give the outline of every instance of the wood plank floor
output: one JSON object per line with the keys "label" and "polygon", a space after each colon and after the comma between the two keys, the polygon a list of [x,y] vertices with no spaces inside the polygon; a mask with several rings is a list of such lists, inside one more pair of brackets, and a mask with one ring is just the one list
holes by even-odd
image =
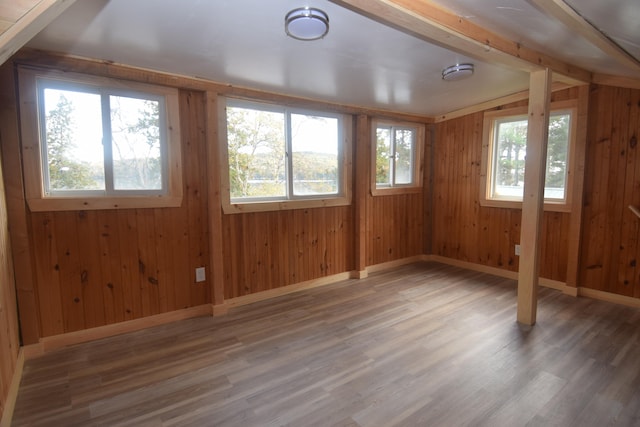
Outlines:
{"label": "wood plank floor", "polygon": [[192,319],[60,350],[26,362],[12,425],[17,426],[283,426],[575,426],[640,425],[640,310],[582,298],[577,299],[549,289],[540,289],[538,324],[528,332],[516,325],[515,285],[513,281],[427,262],[299,293],[234,309],[224,317]]}

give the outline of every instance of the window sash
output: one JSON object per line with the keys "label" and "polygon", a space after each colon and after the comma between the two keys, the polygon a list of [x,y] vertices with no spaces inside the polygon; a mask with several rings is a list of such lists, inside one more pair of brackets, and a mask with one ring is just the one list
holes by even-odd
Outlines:
{"label": "window sash", "polygon": [[[422,126],[417,124],[374,121],[372,128],[373,139],[372,158],[372,192],[375,196],[377,191],[385,192],[396,191],[406,191],[419,188],[421,184],[419,175],[421,154],[420,145],[424,131]],[[378,141],[381,136],[385,140],[384,145],[386,161],[381,161]],[[408,155],[402,155],[401,144],[404,139],[409,133]],[[378,173],[379,168],[383,168],[384,176],[380,177]],[[401,162],[409,166],[402,170]]]}
{"label": "window sash", "polygon": [[[266,195],[254,196],[233,196],[233,192],[230,187],[230,203],[236,204],[249,203],[263,203],[302,200],[313,200],[321,198],[344,197],[344,140],[343,129],[344,125],[342,115],[303,109],[297,109],[271,104],[243,100],[227,99],[226,108],[233,108],[269,112],[282,114],[284,122],[283,136],[284,152],[284,166],[285,194],[273,196]],[[331,192],[317,192],[309,194],[300,194],[295,187],[296,183],[295,174],[297,167],[294,157],[296,152],[294,148],[294,133],[292,116],[298,116],[317,117],[334,120],[336,124],[336,157],[335,161],[336,173],[336,190]],[[227,137],[226,148],[229,149],[229,142],[228,115],[225,115],[227,124]],[[231,170],[229,153],[227,150],[227,166],[230,174]]]}
{"label": "window sash", "polygon": [[[64,81],[38,77],[36,81],[39,122],[39,130],[42,165],[43,192],[45,197],[78,197],[139,196],[163,196],[167,194],[169,185],[168,172],[168,154],[166,128],[166,106],[164,96],[130,90],[117,89],[108,87],[100,87],[73,81]],[[45,93],[46,89],[50,89],[83,94],[92,94],[100,96],[103,160],[104,188],[99,190],[81,189],[68,189],[60,190],[51,188],[50,175],[48,164],[47,124],[45,102]],[[159,109],[159,136],[161,189],[116,189],[114,182],[113,135],[111,127],[112,122],[111,113],[111,97],[122,97],[157,102]]]}
{"label": "window sash", "polygon": [[[509,197],[493,197],[492,188],[494,179],[493,170],[496,166],[494,147],[496,121],[504,122],[513,119],[522,118],[526,120],[527,116],[527,106],[508,109],[487,111],[484,114],[482,140],[482,154],[480,167],[479,200],[481,206],[520,209],[522,205],[522,197],[517,195]],[[567,128],[567,148],[565,169],[563,178],[564,184],[564,198],[548,197],[548,190],[544,202],[544,211],[570,212],[572,203],[573,182],[575,173],[572,169],[575,164],[576,152],[576,140],[578,121],[577,113],[578,107],[578,100],[563,100],[550,103],[551,118],[550,127],[554,118],[564,114],[570,115]],[[547,171],[551,168],[545,167],[545,184],[547,180]],[[547,157],[551,157],[551,152],[547,149]]]}
{"label": "window sash", "polygon": [[[35,212],[50,211],[67,211],[109,209],[152,208],[175,207],[181,206],[183,193],[182,175],[179,96],[177,89],[145,83],[74,72],[18,66],[18,83],[23,170],[26,200],[30,210]],[[164,194],[152,194],[147,190],[127,190],[108,194],[104,191],[70,191],[52,196],[46,193],[44,186],[45,167],[49,166],[44,162],[43,149],[44,141],[41,134],[41,110],[38,80],[48,80],[61,87],[80,87],[92,92],[99,92],[106,89],[113,93],[142,94],[143,98],[159,96],[164,100],[161,129],[156,129],[165,133],[164,152],[166,163]],[[98,146],[102,147],[102,138],[98,137]]]}
{"label": "window sash", "polygon": [[[515,201],[522,201],[523,197],[524,163],[524,156],[526,152],[526,139],[527,115],[524,114],[500,117],[492,120],[492,127],[490,146],[491,157],[488,195],[490,199],[496,200]],[[500,146],[501,126],[506,124],[517,123],[524,122],[524,145],[517,151],[515,161],[522,164],[522,184],[518,181],[518,185],[512,186],[499,185],[500,164],[501,156],[499,156]],[[567,187],[570,162],[570,150],[572,134],[571,128],[573,119],[571,110],[554,110],[551,114],[550,127],[552,118],[568,116],[567,131],[567,137],[565,145],[565,165],[564,165],[562,195],[559,197],[552,197],[552,187],[546,186],[549,179],[549,157],[550,153],[547,149],[547,157],[545,167],[545,201],[552,202],[566,202],[568,189]],[[520,180],[517,176],[516,180]]]}

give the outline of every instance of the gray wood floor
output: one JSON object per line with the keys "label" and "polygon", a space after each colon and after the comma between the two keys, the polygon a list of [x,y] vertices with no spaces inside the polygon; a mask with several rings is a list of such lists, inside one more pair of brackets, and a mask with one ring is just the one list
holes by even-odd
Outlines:
{"label": "gray wood floor", "polygon": [[193,319],[64,349],[27,362],[15,410],[13,425],[188,426],[543,426],[640,426],[640,310],[582,298],[576,299],[548,289],[540,289],[538,324],[528,332],[515,324],[515,282],[438,264],[415,264],[360,280],[348,281],[238,308],[223,317]]}

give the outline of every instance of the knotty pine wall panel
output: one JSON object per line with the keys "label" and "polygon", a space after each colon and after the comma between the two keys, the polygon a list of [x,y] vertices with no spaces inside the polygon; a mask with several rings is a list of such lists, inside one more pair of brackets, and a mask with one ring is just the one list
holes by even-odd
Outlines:
{"label": "knotty pine wall panel", "polygon": [[36,274],[41,333],[43,337],[95,327],[210,303],[210,286],[206,282],[194,283],[195,268],[208,265],[208,229],[206,197],[206,164],[200,160],[206,158],[204,127],[204,98],[202,92],[181,91],[180,98],[184,194],[182,206],[178,208],[109,210],[30,213],[31,237]]}
{"label": "knotty pine wall panel", "polygon": [[367,265],[374,265],[419,255],[425,253],[424,228],[424,193],[409,193],[400,195],[372,196],[367,197]]}
{"label": "knotty pine wall panel", "polygon": [[637,265],[640,254],[640,219],[628,209],[629,205],[640,206],[640,155],[638,145],[640,134],[640,90],[617,88],[606,86],[595,86],[591,89],[587,149],[585,187],[585,203],[582,227],[582,253],[579,275],[580,285],[592,289],[640,298],[640,270]]}
{"label": "knotty pine wall panel", "polygon": [[[20,343],[19,338],[19,328],[17,314],[16,298],[14,274],[9,235],[4,183],[0,181],[0,419],[4,412],[10,387],[16,368]],[[0,167],[0,176],[2,176],[2,171]]]}
{"label": "knotty pine wall panel", "polygon": [[[518,271],[518,259],[515,255],[514,247],[520,240],[521,210],[479,206],[482,145],[483,111],[436,124],[433,169],[433,233],[432,250],[435,255],[512,271]],[[565,282],[568,251],[568,228],[570,213],[546,212],[543,216],[540,271],[541,277]],[[576,96],[576,91],[554,93],[554,100],[570,99]],[[526,105],[525,101],[504,106],[508,108]]]}
{"label": "knotty pine wall panel", "polygon": [[340,207],[312,208],[281,211],[232,214],[223,216],[224,253],[225,259],[225,299],[233,298],[349,271],[353,269],[353,259],[354,247],[353,208],[350,206]]}

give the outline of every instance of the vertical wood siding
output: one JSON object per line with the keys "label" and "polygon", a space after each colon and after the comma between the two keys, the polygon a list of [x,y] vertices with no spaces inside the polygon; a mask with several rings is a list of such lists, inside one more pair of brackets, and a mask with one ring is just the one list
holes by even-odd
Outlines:
{"label": "vertical wood siding", "polygon": [[[8,219],[6,181],[5,177],[8,171],[4,162],[0,161],[0,190],[0,420],[5,412],[9,391],[16,369],[20,344],[19,325],[17,314],[15,278],[11,243],[8,226]],[[15,112],[15,104],[16,96],[12,78],[13,72],[12,68],[5,66],[0,66],[0,144],[4,144],[13,136],[17,135],[18,121]],[[20,194],[19,191],[13,191],[12,195]],[[6,159],[3,150],[2,160]],[[20,190],[20,188],[13,188],[13,190]]]}
{"label": "vertical wood siding", "polygon": [[420,193],[410,193],[399,195],[373,196],[367,197],[367,265],[374,265],[423,254],[425,246],[424,237],[424,195]]}
{"label": "vertical wood siding", "polygon": [[224,215],[223,222],[225,269],[225,299],[246,295],[353,270],[353,210],[350,206],[266,212],[247,213]]}
{"label": "vertical wood siding", "polygon": [[[482,150],[482,112],[436,124],[433,149],[426,153],[424,191],[420,193],[361,197],[359,206],[364,206],[364,237],[355,228],[356,206],[348,206],[222,215],[224,297],[228,299],[354,270],[356,266],[356,242],[364,238],[366,266],[374,265],[427,253],[512,271],[519,269],[513,246],[520,240],[520,210],[484,207],[479,204],[480,169]],[[207,140],[207,114],[204,90],[180,90],[184,199],[179,208],[26,213],[26,226],[31,254],[36,306],[28,316],[36,320],[42,337],[120,322],[212,302],[210,282],[195,283],[195,267],[209,267],[209,212],[207,204],[207,144],[217,144]],[[628,204],[640,205],[640,159],[636,149],[640,128],[640,91],[595,86],[591,98],[579,285],[640,298],[640,286],[636,264],[640,249],[638,243],[640,221],[627,209]],[[560,281],[566,281],[568,234],[571,217],[568,213],[546,212],[544,216],[540,276]],[[575,90],[554,93],[555,100],[576,98]],[[11,167],[4,182],[21,182],[15,168]],[[2,321],[2,329],[10,332],[17,325]],[[1,289],[3,299],[13,288]],[[11,315],[4,304],[1,316]],[[0,234],[0,250],[7,239]],[[5,276],[0,262],[0,278]]]}
{"label": "vertical wood siding", "polygon": [[[454,259],[518,272],[519,263],[514,250],[515,244],[520,242],[521,209],[511,209],[479,206],[482,144],[483,111],[437,124],[433,155],[433,231],[432,250],[434,254]],[[568,234],[570,213],[545,212],[543,219],[540,271],[540,277],[565,282],[568,252]],[[570,90],[553,94],[553,101],[568,99],[576,96],[576,91]],[[502,107],[507,108],[526,105],[525,101]]]}
{"label": "vertical wood siding", "polygon": [[203,304],[210,303],[210,288],[206,281],[195,284],[195,268],[208,265],[208,227],[206,197],[206,163],[200,160],[206,158],[204,130],[204,98],[202,92],[180,91],[180,102],[185,191],[182,206],[178,208],[110,210],[30,213],[31,239],[36,273],[40,323],[42,336],[48,336],[130,320]]}
{"label": "vertical wood siding", "polygon": [[17,315],[15,285],[8,226],[4,184],[0,180],[0,419],[4,412],[10,386],[15,372],[19,349],[19,329]]}
{"label": "vertical wood siding", "polygon": [[582,232],[582,253],[579,278],[581,286],[593,289],[640,298],[640,270],[637,265],[640,254],[640,220],[628,209],[629,205],[640,206],[640,149],[637,145],[640,137],[640,90],[624,89],[605,86],[596,86],[592,88],[590,102],[585,189],[585,205]]}

